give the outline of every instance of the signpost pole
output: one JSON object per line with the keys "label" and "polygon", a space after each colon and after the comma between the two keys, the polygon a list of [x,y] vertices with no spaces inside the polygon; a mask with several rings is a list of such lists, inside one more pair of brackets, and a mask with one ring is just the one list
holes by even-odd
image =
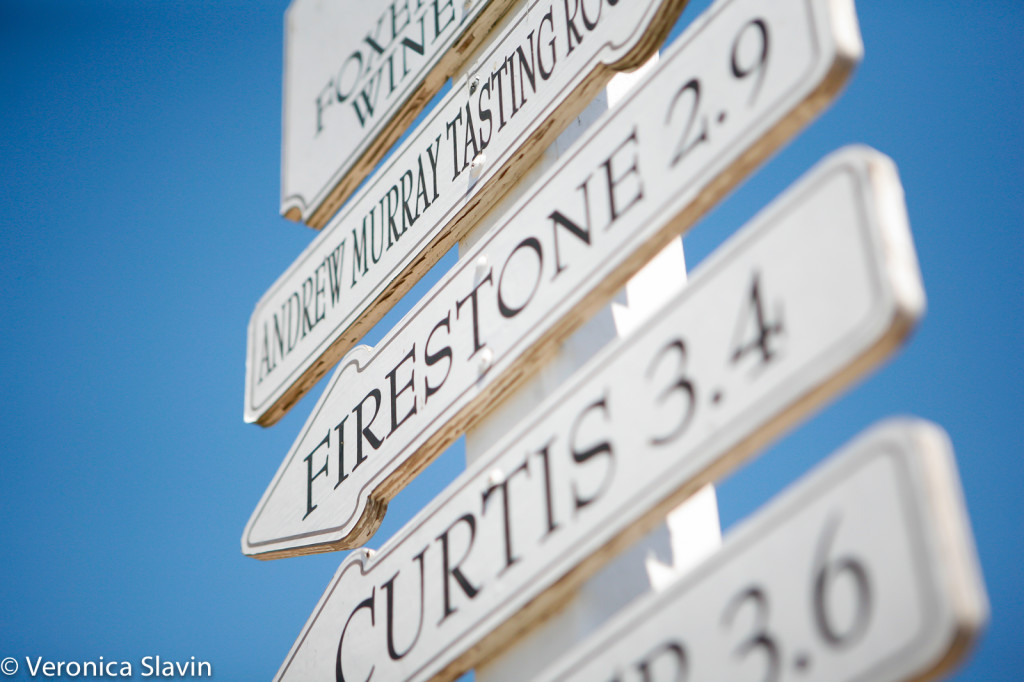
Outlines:
{"label": "signpost pole", "polygon": [[[474,670],[477,682],[510,682],[529,678],[611,618],[619,609],[650,589],[659,589],[721,545],[721,533],[714,487],[710,484],[668,515],[666,521],[592,578],[550,618],[507,648],[501,655]],[[631,280],[617,298],[572,336],[533,380],[507,399],[493,414],[465,435],[467,466],[486,451],[537,404],[610,340],[628,333],[686,284],[686,268],[681,238],[674,241]],[[657,55],[635,72],[616,75],[602,92],[549,148],[540,161],[519,184],[522,190],[547,169],[586,127],[617,102],[657,59]],[[491,227],[486,220],[460,243],[461,254]],[[488,217],[501,215],[500,207]]]}

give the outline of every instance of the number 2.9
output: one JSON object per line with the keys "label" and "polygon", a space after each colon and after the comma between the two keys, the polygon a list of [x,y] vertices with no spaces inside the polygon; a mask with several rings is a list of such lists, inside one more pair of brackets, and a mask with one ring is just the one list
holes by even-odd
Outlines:
{"label": "number 2.9", "polygon": [[[769,55],[769,32],[766,22],[759,17],[745,23],[737,34],[732,46],[730,57],[731,73],[738,81],[753,77],[754,84],[747,102],[748,106],[753,105],[764,83]],[[671,125],[678,105],[684,111],[682,133],[675,147],[669,166],[674,167],[699,145],[709,141],[709,119],[707,115],[700,113],[702,92],[700,78],[690,78],[674,95],[669,106],[666,123]],[[717,119],[720,124],[725,121],[727,115],[723,110]],[[689,106],[678,104],[685,99]]]}

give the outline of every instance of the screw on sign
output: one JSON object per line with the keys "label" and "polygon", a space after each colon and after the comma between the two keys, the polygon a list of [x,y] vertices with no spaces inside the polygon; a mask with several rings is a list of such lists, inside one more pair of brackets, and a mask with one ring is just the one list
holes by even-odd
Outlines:
{"label": "screw on sign", "polygon": [[[775,147],[787,139],[837,92],[860,52],[846,12],[832,12],[844,2],[788,0],[766,6],[753,0],[730,0],[712,8],[671,46],[655,68],[618,107],[597,121],[558,161],[373,349],[357,346],[343,359],[246,526],[242,540],[243,553],[268,558],[359,546],[377,529],[388,500],[492,405],[545,360],[545,354],[605,304],[647,260],[692,223]],[[727,123],[703,135],[695,128],[720,108],[729,108]],[[752,279],[742,297],[749,308],[753,298],[769,296],[767,281]],[[777,53],[759,46],[759,20],[768,29],[769,45],[786,45]],[[694,104],[688,82],[701,81],[701,101]],[[765,303],[764,314],[772,316],[774,306]],[[755,356],[747,351],[738,363]]]}
{"label": "screw on sign", "polygon": [[[924,300],[894,168],[887,158],[867,148],[850,148],[825,159],[697,269],[686,288],[631,335],[611,343],[373,555],[351,554],[341,565],[278,673],[278,680],[365,679],[371,670],[383,679],[452,679],[491,656],[513,635],[533,625],[608,560],[656,524],[676,504],[757,452],[763,445],[895,351],[923,312]],[[750,302],[755,281],[768,309],[784,311],[778,336],[760,328]],[[763,333],[774,352],[735,352]],[[827,619],[841,634],[845,625]]]}

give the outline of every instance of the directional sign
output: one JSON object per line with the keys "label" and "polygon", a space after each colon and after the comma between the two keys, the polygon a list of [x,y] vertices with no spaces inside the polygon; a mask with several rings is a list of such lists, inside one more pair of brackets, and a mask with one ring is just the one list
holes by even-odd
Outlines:
{"label": "directional sign", "polygon": [[891,682],[932,679],[956,666],[986,620],[988,607],[951,448],[943,431],[930,423],[912,420],[893,420],[870,430],[731,534],[721,550],[682,581],[638,601],[540,677],[540,681],[715,682],[722,680],[807,680]]}
{"label": "directional sign", "polygon": [[[804,45],[829,45],[831,0],[789,0],[765,6],[755,0],[735,0],[723,4],[679,47],[615,114],[598,121],[583,139],[509,211],[374,349],[358,346],[340,364],[250,520],[243,539],[243,551],[265,557],[358,546],[375,530],[388,499],[487,410],[487,406],[528,376],[550,350],[601,307],[652,256],[687,227],[756,162],[828,98],[821,94],[839,58],[834,49],[808,53],[799,49],[798,20],[809,5],[821,22],[813,40],[803,33]],[[786,43],[791,51],[773,57],[759,87],[742,77],[705,87],[715,110],[729,106],[730,119],[700,139],[686,136],[682,151],[663,141],[687,130],[687,101],[701,74],[729,72],[733,49],[761,35],[760,24],[773,41]]]}
{"label": "directional sign", "polygon": [[522,172],[613,73],[605,64],[626,68],[653,53],[686,0],[640,0],[629,2],[532,0],[510,17],[510,22],[433,112],[264,295],[252,315],[248,330],[245,420],[272,424],[331,367],[387,310],[432,263],[472,227],[514,181],[509,176]]}
{"label": "directional sign", "polygon": [[376,0],[356,2],[293,0],[286,14],[283,105],[281,214],[320,227],[374,166],[410,122],[499,18],[515,4],[515,0]]}
{"label": "directional sign", "polygon": [[479,662],[552,609],[614,555],[663,519],[666,512],[701,486],[730,470],[783,430],[893,351],[924,308],[918,271],[898,201],[899,188],[888,160],[861,148],[831,157],[758,217],[696,273],[685,290],[636,332],[609,345],[507,436],[473,464],[378,552],[361,551],[349,555],[339,568],[278,673],[277,680],[368,679],[408,680],[451,679]]}

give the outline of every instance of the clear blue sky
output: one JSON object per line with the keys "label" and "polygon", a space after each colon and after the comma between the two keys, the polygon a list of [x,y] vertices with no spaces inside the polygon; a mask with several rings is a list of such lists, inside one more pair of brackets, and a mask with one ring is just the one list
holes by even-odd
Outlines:
{"label": "clear blue sky", "polygon": [[[274,428],[242,423],[246,323],[256,301],[315,234],[278,216],[283,13],[288,1],[0,0],[0,387],[0,657],[42,656],[54,660],[138,660],[147,655],[210,660],[219,681],[272,678],[342,557],[342,553],[258,563],[239,552],[241,529],[318,397],[318,388]],[[1024,54],[1020,37],[1024,5],[1017,0],[974,3],[861,1],[859,9],[866,59],[835,106],[752,177],[685,239],[691,266],[822,156],[848,142],[865,142],[890,155],[899,165],[930,306],[924,321],[907,346],[891,362],[730,479],[719,488],[723,524],[733,524],[870,423],[897,413],[933,419],[949,431],[955,447],[992,606],[991,625],[958,680],[1024,679],[1024,572],[1024,487],[1021,348],[1024,344],[1024,124]],[[381,543],[458,472],[463,454],[455,447],[396,500],[373,546]],[[680,21],[687,24],[708,2],[695,0]]]}

